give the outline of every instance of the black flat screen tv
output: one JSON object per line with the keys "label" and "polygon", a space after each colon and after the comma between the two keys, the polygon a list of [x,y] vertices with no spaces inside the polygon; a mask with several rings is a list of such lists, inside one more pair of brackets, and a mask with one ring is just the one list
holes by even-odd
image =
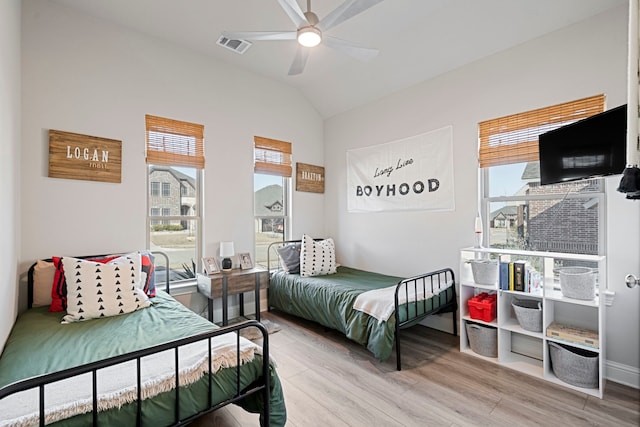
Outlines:
{"label": "black flat screen tv", "polygon": [[578,180],[622,173],[626,166],[626,146],[627,108],[625,104],[573,123],[539,135],[540,183],[542,185]]}

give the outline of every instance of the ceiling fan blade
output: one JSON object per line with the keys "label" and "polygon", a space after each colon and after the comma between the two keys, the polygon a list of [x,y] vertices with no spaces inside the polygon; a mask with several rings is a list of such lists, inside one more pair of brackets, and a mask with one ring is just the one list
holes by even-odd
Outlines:
{"label": "ceiling fan blade", "polygon": [[295,0],[278,0],[278,2],[285,12],[298,28],[309,25],[309,24],[304,14]]}
{"label": "ceiling fan blade", "polygon": [[298,75],[302,73],[305,67],[309,54],[310,49],[302,47],[303,46],[298,46],[294,59],[291,65],[289,70],[288,75],[292,76],[294,75]]}
{"label": "ceiling fan blade", "polygon": [[340,51],[358,60],[367,61],[374,59],[379,53],[378,49],[363,47],[348,41],[329,36],[325,36],[322,43],[329,47]]}
{"label": "ceiling fan blade", "polygon": [[384,0],[347,0],[323,18],[316,26],[320,30],[324,32],[337,25],[355,16],[373,6]]}
{"label": "ceiling fan blade", "polygon": [[295,40],[297,35],[296,31],[259,31],[237,32],[225,32],[227,31],[221,33],[226,38],[234,40]]}

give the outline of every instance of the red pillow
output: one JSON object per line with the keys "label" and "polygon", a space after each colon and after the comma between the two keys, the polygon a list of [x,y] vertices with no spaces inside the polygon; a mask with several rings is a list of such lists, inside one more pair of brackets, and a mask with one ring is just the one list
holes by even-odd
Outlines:
{"label": "red pillow", "polygon": [[[67,286],[64,271],[63,264],[61,261],[62,257],[52,257],[53,262],[56,269],[55,271],[51,294],[52,300],[49,310],[51,312],[61,312],[66,310],[67,300],[66,296],[67,294]],[[89,261],[93,261],[102,263],[106,263],[120,256],[115,256],[99,257],[86,259]]]}
{"label": "red pillow", "polygon": [[149,252],[141,252],[141,270],[147,274],[145,284],[144,282],[143,290],[147,296],[152,297],[156,296],[154,264],[153,254],[152,256]]}

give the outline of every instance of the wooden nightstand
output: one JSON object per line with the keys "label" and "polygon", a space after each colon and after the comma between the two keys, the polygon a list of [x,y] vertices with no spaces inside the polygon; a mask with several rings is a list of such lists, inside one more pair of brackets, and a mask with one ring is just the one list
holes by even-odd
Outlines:
{"label": "wooden nightstand", "polygon": [[255,314],[256,320],[260,321],[260,289],[268,289],[268,270],[260,268],[254,268],[245,270],[234,270],[227,272],[222,272],[210,275],[197,273],[197,281],[198,291],[208,298],[208,318],[213,323],[213,299],[222,297],[223,322],[223,326],[228,325],[228,296],[239,294],[240,315],[244,317],[244,292],[255,292]]}

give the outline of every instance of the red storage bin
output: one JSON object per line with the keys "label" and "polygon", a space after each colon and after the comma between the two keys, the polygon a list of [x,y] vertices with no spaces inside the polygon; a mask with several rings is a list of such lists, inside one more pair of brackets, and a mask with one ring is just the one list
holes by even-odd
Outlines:
{"label": "red storage bin", "polygon": [[496,318],[497,310],[497,298],[496,294],[489,294],[485,292],[477,295],[468,300],[468,304],[470,316],[473,319],[481,320],[486,322],[490,322]]}

